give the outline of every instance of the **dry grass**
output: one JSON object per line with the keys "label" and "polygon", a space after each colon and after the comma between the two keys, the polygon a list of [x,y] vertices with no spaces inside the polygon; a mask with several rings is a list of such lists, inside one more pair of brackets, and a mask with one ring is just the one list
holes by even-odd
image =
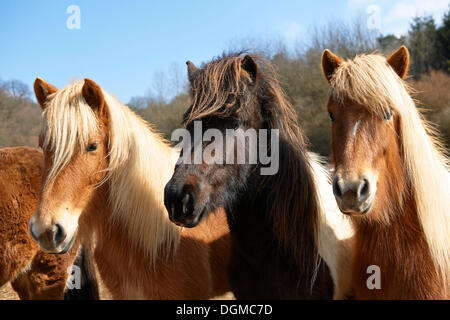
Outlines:
{"label": "dry grass", "polygon": [[425,117],[434,124],[435,124],[447,147],[447,151],[450,147],[450,76],[442,71],[431,71],[429,75],[424,75],[417,81],[411,81],[411,86],[418,92],[415,96],[419,103],[418,105],[424,110]]}
{"label": "dry grass", "polygon": [[12,288],[10,284],[11,283],[7,283],[1,287],[0,288],[0,300],[19,300],[19,298],[17,294]]}
{"label": "dry grass", "polygon": [[[19,300],[19,298],[17,294],[12,288],[10,284],[11,283],[8,283],[1,287],[0,288],[0,300]],[[97,267],[96,266],[97,277],[99,288],[100,299],[103,300],[113,300],[112,296],[104,284],[100,276],[99,275]],[[235,300],[235,298],[232,292],[229,292],[221,296],[216,297],[212,300]]]}

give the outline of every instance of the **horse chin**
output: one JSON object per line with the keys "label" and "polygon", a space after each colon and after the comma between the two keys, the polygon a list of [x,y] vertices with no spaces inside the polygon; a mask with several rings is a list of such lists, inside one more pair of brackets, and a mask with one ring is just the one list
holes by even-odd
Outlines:
{"label": "horse chin", "polygon": [[370,213],[372,207],[372,203],[368,203],[364,205],[355,210],[353,209],[344,209],[340,208],[341,212],[349,216],[362,217],[367,216],[368,213]]}
{"label": "horse chin", "polygon": [[196,220],[189,221],[184,223],[178,226],[189,228],[193,228],[197,226],[200,222],[200,219],[196,219]]}
{"label": "horse chin", "polygon": [[181,227],[192,228],[196,227],[197,225],[201,223],[201,221],[208,215],[208,211],[205,206],[198,214],[195,214],[188,218],[184,218],[183,221],[179,221],[173,222],[177,225]]}
{"label": "horse chin", "polygon": [[73,236],[72,237],[72,238],[62,250],[62,251],[59,253],[64,254],[71,250],[74,244],[77,237],[76,231]]}

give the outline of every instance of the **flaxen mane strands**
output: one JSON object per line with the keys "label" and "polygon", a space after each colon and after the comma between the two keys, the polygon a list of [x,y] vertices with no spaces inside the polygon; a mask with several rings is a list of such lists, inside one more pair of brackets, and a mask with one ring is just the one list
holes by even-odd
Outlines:
{"label": "flaxen mane strands", "polygon": [[54,153],[53,166],[47,181],[53,181],[60,171],[65,168],[77,150],[84,149],[89,142],[89,138],[98,132],[98,127],[95,114],[92,109],[86,103],[81,93],[84,81],[79,81],[73,83],[58,91],[49,97],[49,102],[48,106],[43,113],[43,127],[42,135],[43,141],[43,148],[50,148]]}

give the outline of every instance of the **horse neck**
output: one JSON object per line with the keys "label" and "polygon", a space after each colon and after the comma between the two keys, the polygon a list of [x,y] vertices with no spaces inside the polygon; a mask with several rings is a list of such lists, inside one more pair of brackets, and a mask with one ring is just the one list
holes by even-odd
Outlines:
{"label": "horse neck", "polygon": [[[391,210],[389,223],[371,220],[362,220],[358,218],[353,219],[356,229],[355,240],[354,283],[356,290],[357,298],[374,298],[380,293],[384,299],[395,298],[424,299],[436,298],[442,296],[441,290],[442,286],[437,275],[424,233],[421,227],[413,195],[409,193],[401,200],[402,206],[394,206]],[[371,264],[379,267],[381,272],[381,290],[368,290],[366,280],[370,275],[366,271]]]}
{"label": "horse neck", "polygon": [[133,249],[143,253],[148,258],[150,264],[154,264],[157,259],[163,256],[171,256],[175,253],[179,240],[179,228],[170,222],[164,204],[164,188],[171,176],[178,156],[177,152],[164,142],[162,138],[151,130],[141,119],[129,111],[128,119],[130,123],[118,125],[125,125],[129,127],[128,138],[130,142],[123,144],[128,147],[128,155],[122,164],[109,172],[108,186],[109,202],[111,211],[109,222],[119,225]]}
{"label": "horse neck", "polygon": [[298,267],[302,268],[303,277],[310,280],[313,276],[317,261],[317,247],[316,243],[319,214],[321,209],[317,191],[317,187],[309,156],[305,149],[298,150],[291,141],[286,138],[280,130],[279,151],[279,171],[273,176],[261,176],[258,168],[253,175],[257,176],[258,186],[258,207],[262,208],[267,221],[271,222],[275,238],[276,238],[285,252]]}

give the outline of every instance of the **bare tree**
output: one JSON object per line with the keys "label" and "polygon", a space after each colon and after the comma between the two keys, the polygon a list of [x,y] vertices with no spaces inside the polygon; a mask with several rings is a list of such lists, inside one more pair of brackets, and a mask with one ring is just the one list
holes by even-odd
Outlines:
{"label": "bare tree", "polygon": [[169,78],[171,93],[172,96],[175,97],[185,91],[185,88],[187,84],[186,82],[187,76],[185,70],[185,66],[181,66],[178,62],[174,62],[170,65],[169,70]]}
{"label": "bare tree", "polygon": [[150,92],[150,97],[154,98],[157,102],[162,103],[163,103],[167,102],[168,94],[168,86],[167,82],[168,82],[166,74],[161,70],[159,70],[154,73],[153,78],[152,89]]}
{"label": "bare tree", "polygon": [[312,50],[320,52],[327,48],[345,58],[352,57],[356,54],[364,52],[369,52],[374,51],[377,47],[377,37],[379,36],[379,32],[375,30],[369,30],[361,18],[356,18],[349,22],[345,21],[333,21],[321,27],[315,26],[312,29],[310,33],[310,37],[307,42],[303,44],[306,51]]}
{"label": "bare tree", "polygon": [[22,99],[29,98],[31,94],[31,93],[28,86],[24,83],[19,80],[17,80],[13,79],[13,80],[4,81],[0,81],[0,88],[10,96],[17,99]]}
{"label": "bare tree", "polygon": [[132,108],[135,109],[143,109],[147,107],[148,106],[146,97],[137,96],[131,98],[127,105]]}

